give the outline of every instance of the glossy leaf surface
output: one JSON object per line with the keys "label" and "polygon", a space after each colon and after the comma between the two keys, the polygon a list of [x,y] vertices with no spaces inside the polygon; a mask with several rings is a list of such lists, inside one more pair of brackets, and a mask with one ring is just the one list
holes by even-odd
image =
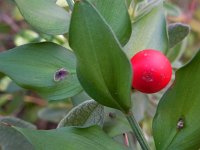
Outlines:
{"label": "glossy leaf surface", "polygon": [[131,68],[130,63],[123,51],[118,41],[113,33],[107,24],[102,17],[97,11],[89,2],[83,0],[75,4],[74,9],[72,16],[71,25],[69,33],[69,42],[77,57],[77,72],[79,80],[85,90],[93,99],[97,101],[101,104],[128,112],[131,106],[130,96],[131,82],[132,78],[131,73]]}
{"label": "glossy leaf surface", "polygon": [[[89,0],[100,13],[103,16],[106,21],[110,26],[116,35],[122,45],[125,45],[130,37],[131,33],[131,23],[126,4],[127,3],[123,0]],[[131,2],[126,2],[129,3]]]}

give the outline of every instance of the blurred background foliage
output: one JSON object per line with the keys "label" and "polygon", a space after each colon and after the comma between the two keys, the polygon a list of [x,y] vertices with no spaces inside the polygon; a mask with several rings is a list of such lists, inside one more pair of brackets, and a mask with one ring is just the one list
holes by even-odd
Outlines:
{"label": "blurred background foliage", "polygon": [[[7,116],[12,116],[20,118],[36,125],[38,129],[50,129],[55,128],[59,122],[67,113],[72,107],[89,98],[88,96],[83,93],[69,99],[62,101],[48,103],[32,91],[23,89],[18,86],[7,77],[0,73],[0,117]],[[17,46],[32,42],[38,42],[48,40],[59,44],[69,48],[67,39],[63,36],[51,36],[43,34],[37,32],[28,25],[20,14],[20,13],[16,6],[12,0],[0,0],[0,52],[13,48]],[[200,47],[200,0],[167,0],[165,2],[166,16],[168,24],[172,23],[181,22],[190,25],[191,31],[188,37],[173,49],[181,49],[181,53],[177,60],[173,62],[173,67],[176,69],[189,61],[194,55]],[[165,90],[162,90],[160,93],[145,95],[137,92],[132,95],[135,104],[133,110],[136,117],[145,131],[145,135],[152,144],[152,147],[154,147],[152,135],[151,123],[159,100]],[[136,141],[131,134],[128,133],[130,130],[126,122],[118,111],[106,108],[105,113],[105,121],[104,130],[112,136],[115,136],[116,141],[123,142],[127,137],[132,141]],[[134,7],[133,1],[129,7],[129,11],[132,21],[134,20],[134,9],[139,9]],[[70,10],[65,0],[58,0],[57,4],[63,7],[68,11]],[[119,128],[127,134],[117,135],[117,131]],[[110,128],[114,124],[110,124],[109,119],[116,119],[112,120],[115,124],[116,128]],[[139,145],[135,144],[131,147],[136,147]]]}

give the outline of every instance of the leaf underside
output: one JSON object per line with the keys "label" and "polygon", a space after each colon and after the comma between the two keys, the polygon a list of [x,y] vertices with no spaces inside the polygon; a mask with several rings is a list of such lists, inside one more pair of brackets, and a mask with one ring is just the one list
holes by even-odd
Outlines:
{"label": "leaf underside", "polygon": [[72,126],[87,127],[91,126],[96,125],[102,126],[103,125],[104,117],[104,107],[96,102],[97,101],[92,100],[88,100],[75,107],[62,119],[58,125],[58,129],[59,128],[67,126]]}

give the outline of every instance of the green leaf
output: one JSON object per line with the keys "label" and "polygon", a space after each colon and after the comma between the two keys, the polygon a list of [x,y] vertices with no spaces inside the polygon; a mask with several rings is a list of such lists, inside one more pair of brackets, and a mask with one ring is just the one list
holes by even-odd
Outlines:
{"label": "green leaf", "polygon": [[103,129],[110,137],[114,137],[123,133],[125,133],[131,131],[132,131],[130,126],[127,120],[122,112],[118,110],[106,107],[105,108],[105,114],[104,118],[105,117]]}
{"label": "green leaf", "polygon": [[23,135],[18,132],[14,129],[9,126],[12,125],[13,125],[18,127],[34,129],[36,128],[35,126],[29,123],[19,119],[12,117],[0,117],[0,148],[2,148],[2,150],[33,150],[33,147]]}
{"label": "green leaf", "polygon": [[163,1],[158,2],[160,3],[152,4],[154,7],[145,15],[136,19],[134,23],[132,25],[132,33],[131,37],[129,41],[125,46],[124,49],[130,59],[135,53],[136,53],[142,50],[150,48],[153,49],[159,50],[165,53],[167,51],[168,45],[168,38],[166,28],[166,22],[165,15],[163,7]]}
{"label": "green leaf", "polygon": [[130,17],[128,13],[127,7],[125,1],[126,0],[87,0],[91,2],[93,2],[92,3],[110,26],[114,32],[121,43],[123,45],[125,45],[128,41],[130,37],[131,33],[131,24]]}
{"label": "green leaf", "polygon": [[[75,68],[76,64],[75,62],[75,58],[74,54],[70,51],[56,44],[48,42],[41,43],[29,44],[17,47],[8,51],[0,53],[0,71],[7,75],[12,79],[18,84],[24,88],[31,89],[38,92],[44,97],[50,100],[60,100],[65,98],[70,97],[80,92],[82,88],[81,87],[77,78]],[[64,77],[64,79],[59,81],[54,79],[56,74],[62,69],[66,69],[66,73],[67,73]]]}
{"label": "green leaf", "polygon": [[48,107],[41,109],[38,113],[38,117],[43,120],[50,121],[50,122],[59,123],[61,119],[65,116],[68,110],[66,108],[54,107]]}
{"label": "green leaf", "polygon": [[142,121],[145,117],[145,114],[147,114],[149,107],[149,99],[148,99],[146,94],[136,91],[134,91],[132,95],[132,101],[134,105],[133,104],[132,111],[137,122],[138,122]]}
{"label": "green leaf", "polygon": [[169,48],[172,48],[173,47],[180,42],[188,35],[190,31],[190,27],[188,25],[180,23],[172,23],[174,24],[170,24],[168,27],[169,41]]}
{"label": "green leaf", "polygon": [[95,127],[83,128],[79,128],[69,127],[61,128],[53,130],[32,130],[20,128],[15,128],[20,132],[34,145],[35,149],[40,150],[67,150],[65,149],[74,150],[87,150],[91,149],[91,150],[95,149],[96,150],[126,150],[128,149],[119,144],[115,142],[104,133],[100,128],[101,127],[97,127],[93,126]]}
{"label": "green leaf", "polygon": [[0,117],[0,122],[3,123],[8,124],[6,125],[11,125],[19,127],[24,128],[36,129],[36,126],[30,123],[20,119],[13,117],[7,116],[9,117]]}
{"label": "green leaf", "polygon": [[67,32],[69,27],[70,17],[69,13],[62,8],[57,5],[55,0],[15,0],[16,3],[21,13],[27,22],[31,25],[37,30],[44,33],[49,34],[57,35],[66,33]]}
{"label": "green leaf", "polygon": [[144,16],[152,11],[152,9],[158,5],[162,2],[164,1],[162,0],[151,0],[153,1],[143,0],[136,0],[138,1],[137,4],[136,8],[135,9],[134,16],[134,20],[137,20]]}
{"label": "green leaf", "polygon": [[[200,128],[199,124],[200,120],[199,116],[200,112],[199,105],[200,107],[200,86],[199,88],[200,82],[200,51],[199,51],[189,64],[186,65],[180,69],[176,73],[176,77],[174,85],[164,95],[159,103],[158,107],[153,123],[153,133],[157,150],[196,150],[200,148],[200,142],[199,144],[200,134]],[[183,127],[180,126],[182,121]]]}
{"label": "green leaf", "polygon": [[128,9],[130,5],[131,4],[132,0],[125,0],[126,6]]}
{"label": "green leaf", "polygon": [[185,50],[187,46],[188,42],[188,38],[186,38],[181,42],[177,44],[177,45],[170,49],[169,50],[167,53],[167,56],[171,63],[172,62],[176,62],[176,60],[177,60],[181,57]]}
{"label": "green leaf", "polygon": [[93,99],[84,91],[81,92],[76,95],[72,97],[71,98],[73,105],[74,106],[76,106],[85,101],[88,100]]}
{"label": "green leaf", "polygon": [[164,3],[164,7],[166,11],[168,16],[172,16],[177,17],[181,15],[182,13],[181,9],[176,5],[173,3],[174,4],[165,1]]}
{"label": "green leaf", "polygon": [[75,107],[62,119],[58,125],[58,129],[59,128],[67,126],[74,126],[87,127],[91,126],[96,125],[102,126],[103,125],[104,115],[104,110],[103,106],[97,103],[96,101],[92,100],[88,100],[79,105]]}
{"label": "green leaf", "polygon": [[85,90],[93,99],[106,106],[115,108],[123,111],[128,112],[131,106],[130,96],[132,75],[131,74],[131,66],[119,43],[111,30],[104,20],[94,7],[91,4],[84,0],[80,1],[82,2],[77,2],[74,7],[69,34],[69,42],[77,57],[77,74],[80,82]]}
{"label": "green leaf", "polygon": [[[106,107],[105,110],[105,116],[103,129],[109,136],[114,137],[121,134],[129,132],[133,131],[132,130],[128,122],[123,113],[118,110]],[[132,103],[134,104],[132,108],[132,111],[138,123],[139,122],[143,120],[145,115],[150,108],[147,97],[145,94],[138,92],[134,91],[132,95]]]}

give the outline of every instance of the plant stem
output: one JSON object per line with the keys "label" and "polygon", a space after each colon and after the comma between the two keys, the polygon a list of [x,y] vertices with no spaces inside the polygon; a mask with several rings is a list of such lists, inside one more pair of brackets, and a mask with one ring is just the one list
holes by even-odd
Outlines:
{"label": "plant stem", "polygon": [[143,150],[150,150],[150,148],[148,144],[147,143],[146,139],[144,138],[144,134],[143,134],[141,129],[139,125],[135,119],[132,113],[127,115],[126,116],[127,120],[128,120],[131,127],[138,141],[139,142],[142,149]]}
{"label": "plant stem", "polygon": [[71,11],[73,10],[74,5],[74,1],[72,0],[66,0]]}

